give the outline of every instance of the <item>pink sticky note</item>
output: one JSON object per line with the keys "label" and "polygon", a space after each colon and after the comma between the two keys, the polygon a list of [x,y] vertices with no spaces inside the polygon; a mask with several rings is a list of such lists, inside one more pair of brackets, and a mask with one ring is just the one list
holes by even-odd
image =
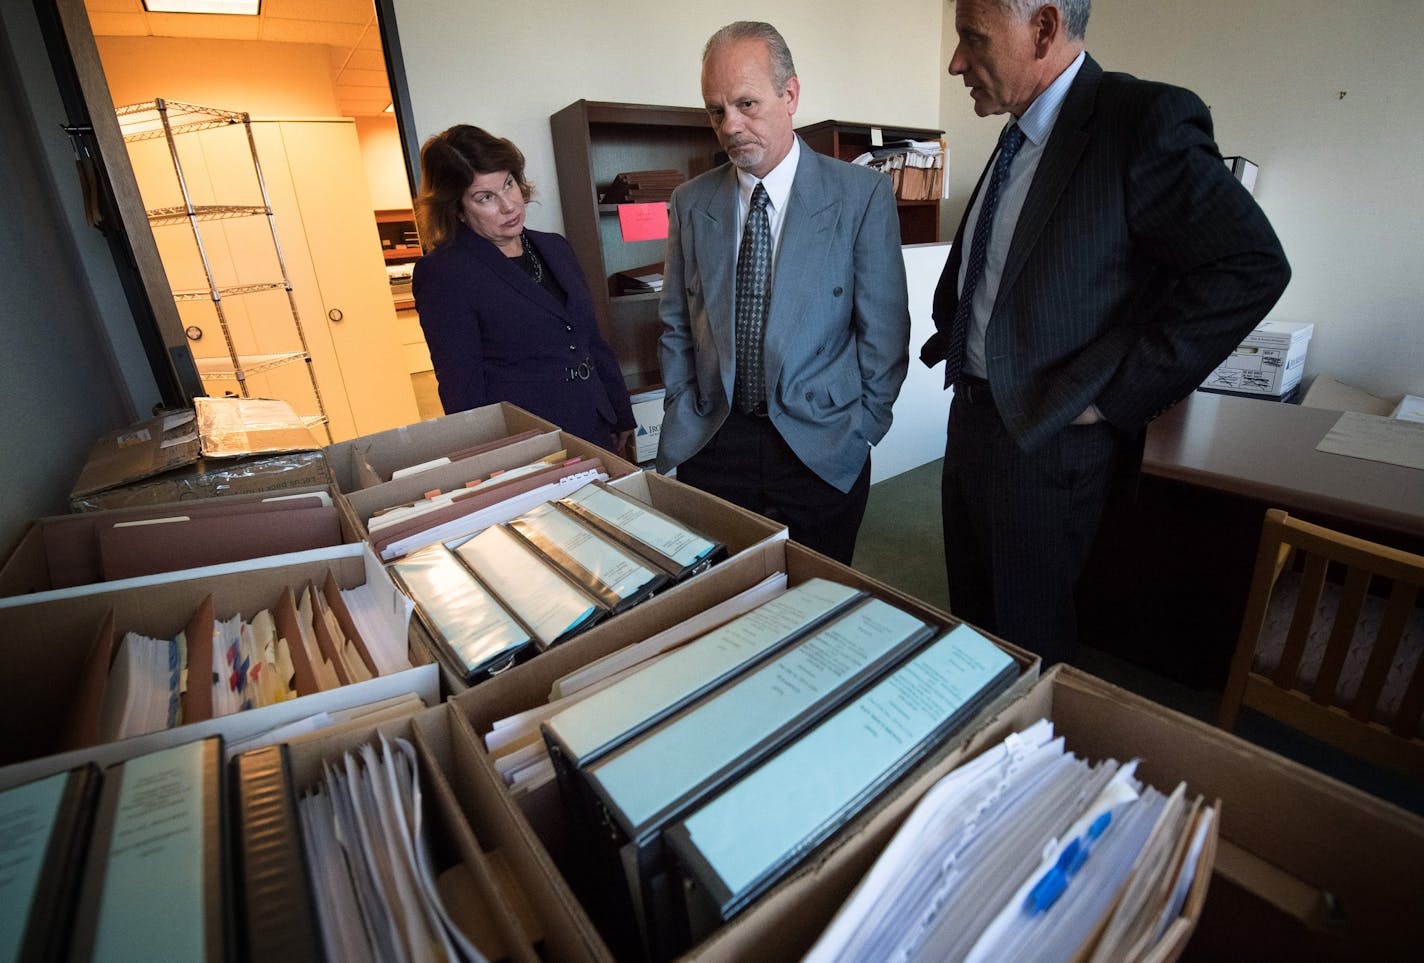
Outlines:
{"label": "pink sticky note", "polygon": [[625,242],[665,239],[668,233],[668,214],[666,204],[660,202],[623,204],[618,206],[618,212],[622,237]]}

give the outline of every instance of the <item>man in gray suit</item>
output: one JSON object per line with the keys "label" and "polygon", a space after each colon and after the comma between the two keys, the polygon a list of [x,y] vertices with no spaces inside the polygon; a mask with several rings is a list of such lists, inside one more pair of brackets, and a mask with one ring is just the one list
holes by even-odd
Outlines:
{"label": "man in gray suit", "polygon": [[1137,469],[1146,422],[1189,393],[1273,307],[1290,277],[1284,254],[1264,214],[1221,162],[1206,105],[1188,90],[1103,71],[1084,49],[1090,0],[956,0],[955,23],[959,39],[948,73],[963,77],[979,116],[1012,115],[955,237],[933,304],[937,332],[921,349],[925,364],[946,363],[946,387],[953,385],[942,493],[951,611],[1042,655],[1046,662],[1070,659],[1076,639],[1074,592],[1115,474]]}
{"label": "man in gray suit", "polygon": [[659,472],[677,468],[679,479],[788,525],[792,539],[849,564],[868,495],[871,447],[885,435],[908,364],[909,316],[897,216],[889,177],[812,152],[793,132],[800,87],[786,42],[769,23],[736,22],[714,33],[703,53],[702,89],[711,124],[731,161],[677,188],[672,198],[661,316],[660,358],[666,395],[658,458]]}

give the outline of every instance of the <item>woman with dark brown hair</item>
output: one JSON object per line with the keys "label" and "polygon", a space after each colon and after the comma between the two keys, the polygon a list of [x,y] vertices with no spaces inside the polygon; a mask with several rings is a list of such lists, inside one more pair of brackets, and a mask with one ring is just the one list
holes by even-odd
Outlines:
{"label": "woman with dark brown hair", "polygon": [[571,246],[561,235],[528,230],[524,210],[533,193],[524,173],[524,156],[513,143],[471,125],[457,125],[429,139],[422,149],[422,190],[415,203],[423,241],[429,252],[415,264],[412,292],[431,354],[444,410],[449,413],[506,400],[600,446],[623,453],[635,423],[617,359],[598,331],[589,291]]}

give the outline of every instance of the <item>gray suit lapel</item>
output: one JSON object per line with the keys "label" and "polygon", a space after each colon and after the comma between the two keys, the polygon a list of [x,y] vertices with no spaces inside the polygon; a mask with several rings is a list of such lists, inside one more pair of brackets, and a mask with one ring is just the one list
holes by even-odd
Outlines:
{"label": "gray suit lapel", "polygon": [[827,184],[823,169],[824,159],[802,142],[801,153],[789,200],[777,253],[771,301],[765,330],[764,359],[768,388],[777,383],[783,362],[798,338],[807,334],[806,326],[798,323],[805,313],[805,304],[813,292],[813,280],[822,274],[820,268],[831,248],[831,233],[838,222],[841,204],[839,194]]}
{"label": "gray suit lapel", "polygon": [[698,276],[701,280],[703,298],[719,357],[719,363],[727,399],[732,397],[735,359],[734,283],[737,219],[736,168],[729,164],[725,176],[718,179],[692,209],[693,226],[700,241],[695,245]]}
{"label": "gray suit lapel", "polygon": [[1087,57],[1070,87],[1031,184],[1019,216],[1000,282],[1000,290],[1011,290],[1050,215],[1062,196],[1064,189],[1085,149],[1089,139],[1083,128],[1093,109],[1102,70],[1091,57]]}

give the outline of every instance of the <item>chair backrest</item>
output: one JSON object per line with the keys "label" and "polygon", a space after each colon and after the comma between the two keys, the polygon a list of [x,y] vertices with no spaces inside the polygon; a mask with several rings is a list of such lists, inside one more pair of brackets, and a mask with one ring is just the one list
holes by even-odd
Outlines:
{"label": "chair backrest", "polygon": [[[1267,510],[1241,630],[1221,706],[1219,725],[1232,729],[1244,704],[1366,760],[1424,779],[1424,742],[1418,734],[1424,709],[1424,660],[1418,651],[1424,644],[1424,614],[1417,605],[1424,582],[1424,558],[1289,517],[1283,510]],[[1265,638],[1274,594],[1286,571],[1300,571],[1299,585],[1282,640]],[[1273,666],[1257,664],[1265,651],[1280,653]]]}

